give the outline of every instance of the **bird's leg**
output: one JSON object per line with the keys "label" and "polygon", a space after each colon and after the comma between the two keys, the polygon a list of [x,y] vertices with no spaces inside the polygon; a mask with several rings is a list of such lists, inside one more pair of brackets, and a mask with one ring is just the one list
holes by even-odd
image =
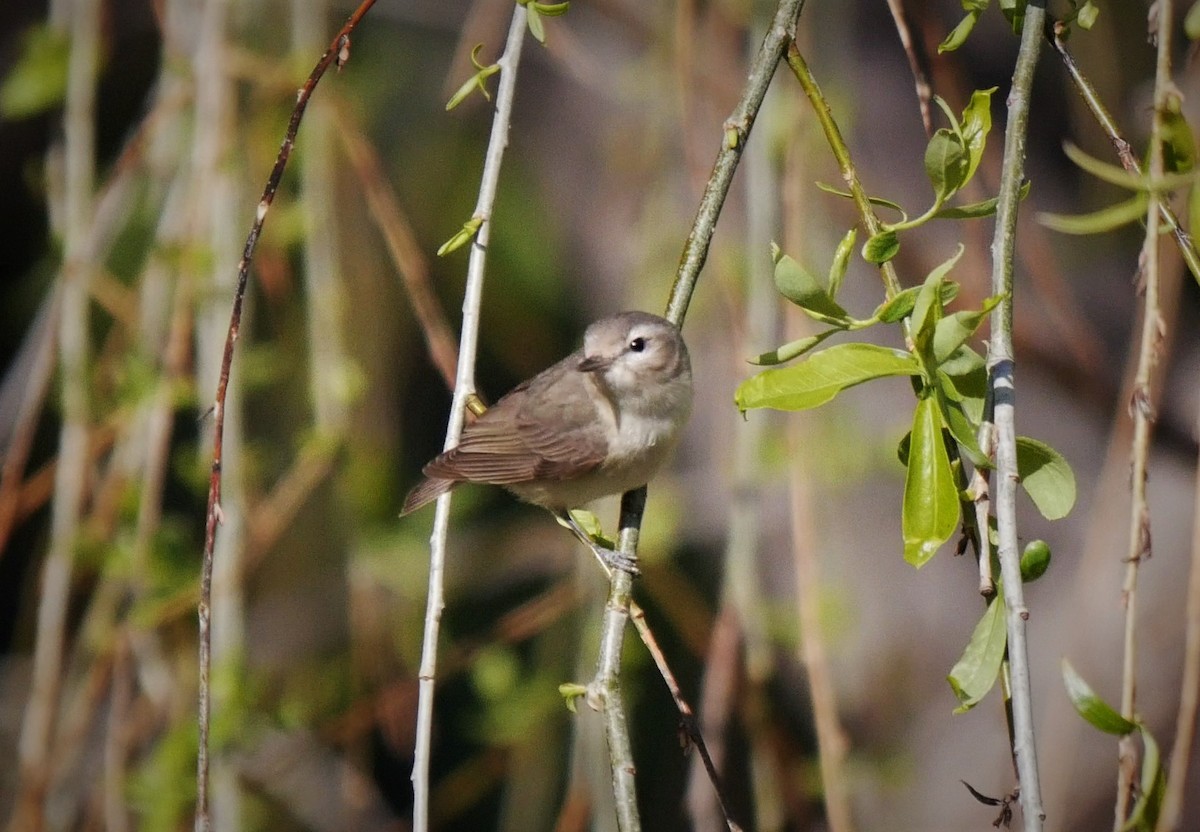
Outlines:
{"label": "bird's leg", "polygon": [[624,571],[636,577],[640,574],[635,558],[630,557],[621,552],[598,543],[575,519],[570,512],[565,510],[555,512],[556,517],[575,535],[580,542],[587,546],[609,575],[613,569]]}

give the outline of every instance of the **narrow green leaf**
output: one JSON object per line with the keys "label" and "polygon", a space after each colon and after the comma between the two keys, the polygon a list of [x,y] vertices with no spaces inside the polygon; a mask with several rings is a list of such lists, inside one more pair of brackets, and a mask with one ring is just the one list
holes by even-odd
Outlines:
{"label": "narrow green leaf", "polygon": [[[583,531],[596,542],[607,548],[616,549],[615,541],[604,533],[603,527],[597,516],[591,511],[579,509],[572,509],[569,513]],[[571,528],[564,520],[556,515],[556,520],[567,529]]]}
{"label": "narrow green leaf", "polygon": [[811,317],[826,323],[849,323],[849,314],[826,291],[817,278],[805,269],[798,261],[784,254],[777,260],[774,271],[774,279],[777,290],[786,298],[803,309]]}
{"label": "narrow green leaf", "polygon": [[550,3],[544,3],[536,2],[529,4],[535,7],[542,16],[560,16],[565,14],[569,10],[570,2]]}
{"label": "narrow green leaf", "polygon": [[945,128],[939,128],[927,144],[924,160],[925,171],[930,181],[939,203],[947,199],[960,189],[965,182],[970,163],[967,150],[960,136]]}
{"label": "narrow green leaf", "polygon": [[[869,203],[878,207],[884,207],[895,211],[900,214],[903,220],[907,220],[907,216],[899,204],[881,197],[874,197],[868,196]],[[842,190],[819,181],[815,183],[820,190],[833,195],[848,199],[853,199],[853,194],[847,191]]]}
{"label": "narrow green leaf", "polygon": [[962,133],[968,156],[968,164],[964,182],[969,181],[973,176],[981,160],[992,124],[990,105],[991,97],[997,88],[993,87],[988,89],[975,91],[962,113]]}
{"label": "narrow green leaf", "polygon": [[1148,195],[1142,191],[1127,200],[1091,213],[1076,215],[1067,215],[1044,212],[1038,214],[1037,219],[1043,226],[1060,233],[1076,235],[1085,235],[1105,233],[1143,219],[1146,215]]}
{"label": "narrow green leaf", "polygon": [[997,595],[989,604],[974,630],[970,640],[963,653],[951,670],[947,679],[960,703],[953,713],[964,713],[980,702],[993,686],[999,674],[1007,643],[1006,614],[1006,605],[1002,595]]}
{"label": "narrow green leaf", "polygon": [[832,335],[843,330],[837,329],[830,329],[815,335],[793,341],[769,352],[761,354],[748,362],[757,365],[774,365],[784,363],[798,357],[818,345]]}
{"label": "narrow green leaf", "polygon": [[[1152,189],[1152,181],[1148,174],[1139,175],[1133,174],[1118,166],[1103,162],[1089,155],[1073,144],[1064,142],[1064,153],[1082,169],[1105,182],[1132,190],[1148,191]],[[1195,182],[1195,174],[1168,174],[1158,179],[1158,190],[1167,191],[1188,186]]]}
{"label": "narrow green leaf", "polygon": [[927,344],[932,337],[937,321],[943,316],[942,287],[946,276],[957,263],[965,249],[960,243],[954,254],[947,260],[933,269],[926,278],[918,294],[912,313],[912,336],[919,345]]}
{"label": "narrow green leaf", "polygon": [[535,4],[531,3],[526,3],[527,15],[527,22],[530,33],[538,42],[544,45],[546,37],[541,14]]}
{"label": "narrow green leaf", "polygon": [[1076,482],[1072,469],[1063,456],[1047,444],[1028,437],[1018,436],[1016,440],[1018,474],[1021,479],[1021,484],[1043,516],[1051,520],[1060,519],[1070,513],[1076,498]]}
{"label": "narrow green leaf", "polygon": [[942,433],[943,423],[940,411],[933,397],[927,396],[919,400],[914,416],[903,500],[902,525],[905,560],[915,567],[922,567],[955,532],[961,516],[958,493]]}
{"label": "narrow green leaf", "polygon": [[936,323],[932,342],[934,361],[939,364],[946,360],[975,333],[994,308],[1001,302],[1003,296],[993,296],[986,299],[979,310],[968,310],[960,311],[944,317]]}
{"label": "narrow green leaf", "polygon": [[828,293],[832,298],[836,298],[847,269],[853,251],[857,236],[856,228],[850,228],[846,233],[837,246],[829,272],[828,287]]}
{"label": "narrow green leaf", "polygon": [[441,257],[456,250],[472,240],[482,225],[482,218],[474,217],[464,223],[459,231],[442,245],[437,251],[437,256]]}
{"label": "narrow green leaf", "polygon": [[907,352],[864,343],[849,343],[836,345],[817,353],[797,364],[784,368],[766,370],[742,382],[735,394],[736,403],[740,411],[757,408],[769,408],[783,410],[798,410],[814,408],[827,402],[843,390],[874,378],[901,375],[914,375],[920,372],[915,358]]}
{"label": "narrow green leaf", "polygon": [[1071,702],[1077,713],[1094,727],[1106,733],[1121,736],[1128,734],[1137,728],[1136,724],[1126,719],[1098,696],[1074,669],[1065,657],[1062,661],[1062,672],[1065,686]]}
{"label": "narrow green leaf", "polygon": [[886,263],[895,257],[899,249],[899,241],[896,232],[888,230],[874,235],[865,242],[862,251],[862,256],[869,262],[880,264]]}
{"label": "narrow green leaf", "polygon": [[[951,206],[943,207],[933,214],[932,219],[974,219],[993,215],[996,211],[998,203],[998,198],[991,198],[985,200],[960,206]],[[1019,199],[1024,201],[1030,190],[1031,184],[1027,179],[1019,188]]]}
{"label": "narrow green leaf", "polygon": [[962,452],[976,468],[990,468],[992,464],[979,447],[978,441],[979,419],[971,417],[972,411],[976,410],[974,401],[963,400],[954,386],[953,380],[939,369],[937,375],[938,402],[946,425]]}
{"label": "narrow green leaf", "polygon": [[938,47],[939,54],[957,50],[965,43],[980,17],[980,11],[972,11],[962,19]]}
{"label": "narrow green leaf", "polygon": [[571,713],[577,713],[577,702],[587,696],[588,686],[577,683],[564,683],[559,685],[558,689],[559,693],[563,698],[566,706]]}
{"label": "narrow green leaf", "polygon": [[1027,544],[1022,554],[1019,566],[1023,583],[1029,583],[1041,577],[1049,567],[1051,560],[1051,550],[1048,544],[1042,540],[1034,540]]}

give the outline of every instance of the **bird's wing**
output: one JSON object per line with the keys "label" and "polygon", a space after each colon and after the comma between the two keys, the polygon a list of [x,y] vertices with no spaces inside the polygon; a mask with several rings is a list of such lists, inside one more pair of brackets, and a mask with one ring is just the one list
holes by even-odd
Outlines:
{"label": "bird's wing", "polygon": [[[509,485],[543,479],[567,479],[591,471],[604,460],[608,449],[603,427],[598,420],[586,377],[572,366],[556,366],[514,389],[465,429],[459,445],[430,462],[423,471],[428,477]],[[577,355],[564,360],[563,364],[579,360]]]}

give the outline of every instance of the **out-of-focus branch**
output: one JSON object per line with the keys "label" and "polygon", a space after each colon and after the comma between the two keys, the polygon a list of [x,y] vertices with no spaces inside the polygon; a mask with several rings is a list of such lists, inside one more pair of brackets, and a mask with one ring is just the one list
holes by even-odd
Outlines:
{"label": "out-of-focus branch", "polygon": [[1007,611],[1007,631],[1013,730],[1012,748],[1017,770],[1025,832],[1040,832],[1044,819],[1032,713],[1032,693],[1026,634],[1027,611],[1020,570],[1016,518],[1016,494],[1018,479],[1016,452],[1014,366],[1012,337],[1015,242],[1021,183],[1023,179],[1030,95],[1038,57],[1045,10],[1043,1],[1028,3],[1010,94],[992,254],[992,292],[1004,298],[992,314],[988,361],[990,393],[993,402],[996,443],[996,486],[994,491],[998,532],[998,553]]}
{"label": "out-of-focus branch", "polygon": [[89,283],[93,267],[87,246],[94,214],[96,69],[98,64],[100,11],[98,0],[81,0],[70,9],[69,22],[58,19],[63,28],[69,28],[70,48],[63,132],[64,165],[61,214],[64,255],[59,279],[61,295],[57,341],[63,422],[60,432],[49,547],[43,570],[33,663],[33,677],[18,748],[21,784],[13,820],[13,830],[41,830],[55,718],[59,707],[63,652],[74,552],[86,487],[89,410],[88,358],[89,318]]}
{"label": "out-of-focus branch", "polygon": [[923,51],[918,53],[918,46],[912,35],[903,6],[902,0],[887,0],[887,4],[912,73],[923,125],[927,135],[932,137],[933,131],[931,111],[932,89],[924,68],[922,59]]}
{"label": "out-of-focus branch", "polygon": [[[461,435],[469,398],[475,395],[474,368],[488,242],[501,165],[508,140],[517,73],[527,25],[527,11],[518,4],[514,9],[504,52],[497,62],[501,69],[494,117],[474,216],[480,223],[471,246],[463,305],[463,317],[454,394],[444,447],[448,449],[457,445]],[[432,738],[432,720],[437,660],[437,643],[444,600],[443,586],[451,493],[447,492],[438,498],[430,544],[430,569],[420,671],[416,737],[412,778],[414,790],[413,829],[417,832],[428,831],[430,789],[429,772]]]}

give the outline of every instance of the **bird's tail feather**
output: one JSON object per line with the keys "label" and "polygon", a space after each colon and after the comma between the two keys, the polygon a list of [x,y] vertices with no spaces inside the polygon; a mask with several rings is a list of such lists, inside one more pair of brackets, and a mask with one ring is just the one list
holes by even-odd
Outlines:
{"label": "bird's tail feather", "polygon": [[435,478],[425,478],[408,493],[399,516],[404,516],[419,509],[448,491],[457,484],[454,480]]}

